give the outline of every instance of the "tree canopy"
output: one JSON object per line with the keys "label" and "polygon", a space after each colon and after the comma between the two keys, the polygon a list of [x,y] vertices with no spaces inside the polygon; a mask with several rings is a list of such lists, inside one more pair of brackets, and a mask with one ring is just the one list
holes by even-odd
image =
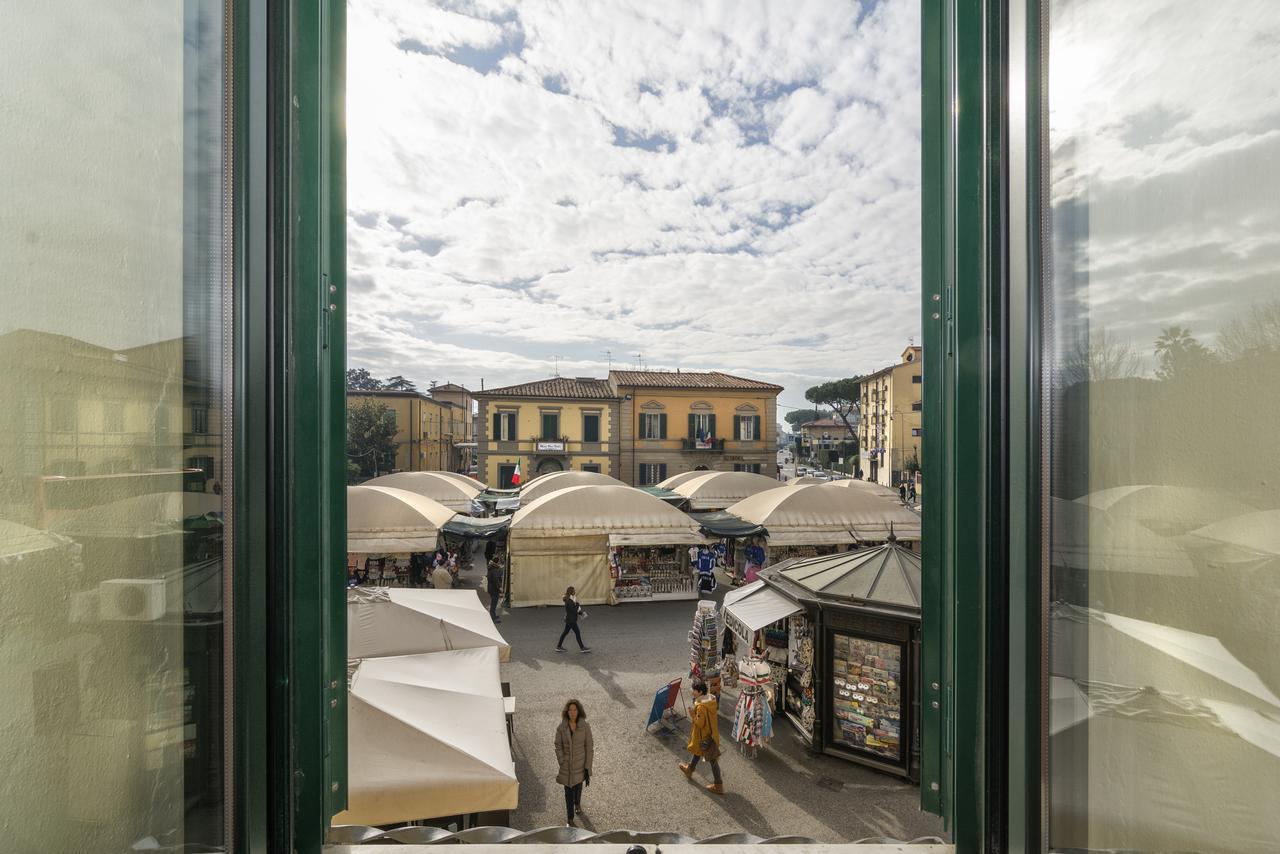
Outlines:
{"label": "tree canopy", "polygon": [[829,407],[850,432],[857,432],[852,416],[857,409],[862,376],[834,380],[811,387],[805,393],[806,399],[820,407]]}
{"label": "tree canopy", "polygon": [[1190,329],[1179,325],[1173,325],[1163,329],[1155,342],[1154,349],[1159,361],[1155,375],[1161,380],[1171,380],[1183,377],[1216,361],[1216,355],[1192,336]]}
{"label": "tree canopy", "polygon": [[818,420],[831,414],[818,409],[795,409],[787,413],[784,418],[787,424],[793,427],[812,421]]}
{"label": "tree canopy", "polygon": [[353,390],[392,390],[410,392],[417,392],[418,388],[414,382],[401,375],[392,376],[384,381],[375,377],[366,368],[349,368],[346,372],[346,388]]}
{"label": "tree canopy", "polygon": [[395,440],[397,430],[394,411],[378,400],[365,399],[349,401],[347,409],[347,431],[346,452],[349,462],[349,473],[355,479],[366,479],[390,472],[395,467],[395,457],[398,444]]}

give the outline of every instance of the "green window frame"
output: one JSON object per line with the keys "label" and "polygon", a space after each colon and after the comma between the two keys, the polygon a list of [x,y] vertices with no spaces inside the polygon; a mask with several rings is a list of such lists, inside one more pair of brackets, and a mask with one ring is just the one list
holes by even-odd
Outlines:
{"label": "green window frame", "polygon": [[588,412],[583,414],[582,441],[588,443],[600,443],[602,415],[597,412]]}

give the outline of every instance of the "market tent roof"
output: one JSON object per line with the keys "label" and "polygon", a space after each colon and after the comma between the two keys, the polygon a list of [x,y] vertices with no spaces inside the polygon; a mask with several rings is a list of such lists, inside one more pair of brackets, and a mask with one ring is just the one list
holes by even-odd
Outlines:
{"label": "market tent roof", "polygon": [[473,498],[479,495],[482,491],[478,485],[473,483],[469,486],[451,478],[439,477],[435,472],[399,472],[374,478],[361,484],[365,486],[378,486],[402,489],[433,500],[455,512],[467,514],[471,510]]}
{"label": "market tent roof", "polygon": [[900,500],[897,491],[873,481],[867,481],[854,478],[844,478],[831,482],[831,485],[851,489],[863,491],[896,502]]}
{"label": "market tent roof", "polygon": [[659,499],[640,490],[622,486],[577,486],[554,491],[524,506],[512,516],[511,538],[599,535],[608,535],[614,544],[692,544],[705,542],[692,520],[685,514]]}
{"label": "market tent roof", "polygon": [[643,487],[637,487],[642,491],[654,496],[674,506],[681,506],[687,503],[686,497],[674,491],[656,486],[647,486]]}
{"label": "market tent roof", "polygon": [[724,509],[752,495],[778,488],[781,484],[776,479],[755,473],[718,471],[703,473],[702,477],[688,479],[671,489],[677,493],[688,498],[692,510]]}
{"label": "market tent roof", "polygon": [[218,522],[222,508],[222,496],[210,493],[169,491],[143,494],[102,504],[58,513],[50,528],[57,533],[76,538],[90,537],[140,539],[187,534],[187,522]]}
{"label": "market tent roof", "polygon": [[621,481],[603,473],[583,471],[561,471],[540,476],[530,481],[520,491],[521,505],[526,505],[552,492],[578,486],[627,486]]}
{"label": "market tent roof", "polygon": [[0,559],[9,560],[18,560],[26,555],[73,546],[74,542],[68,538],[49,531],[32,528],[10,521],[0,520]]}
{"label": "market tent roof", "polygon": [[1192,531],[1189,536],[1192,541],[1197,540],[1208,543],[1226,545],[1257,556],[1280,556],[1280,510],[1263,510],[1225,519]]}
{"label": "market tent roof", "polygon": [[824,478],[820,478],[806,475],[788,480],[786,486],[803,486],[827,484],[832,482]]}
{"label": "market tent roof", "polygon": [[768,535],[766,529],[761,525],[745,521],[730,512],[721,510],[717,511],[688,513],[687,515],[697,523],[703,532],[710,536],[729,538],[736,538],[760,535]]}
{"label": "market tent roof", "polygon": [[[1280,775],[1280,700],[1248,665],[1234,657],[1217,639],[1178,628],[1091,609],[1055,603],[1050,614],[1050,683],[1059,682],[1056,699],[1051,692],[1049,728],[1053,749],[1067,773],[1117,781],[1109,796],[1089,806],[1087,822],[1069,808],[1056,817],[1064,847],[1094,844],[1125,850],[1264,850],[1280,835],[1280,814],[1274,808],[1274,782]],[[1066,683],[1079,694],[1074,698]]]}
{"label": "market tent roof", "polygon": [[711,471],[706,469],[683,472],[673,475],[658,483],[657,486],[667,489],[673,490],[678,486],[686,481],[707,475]]}
{"label": "market tent roof", "polygon": [[347,590],[348,658],[391,656],[490,646],[498,649],[501,661],[509,660],[510,647],[493,623],[476,590],[453,590],[357,587]]}
{"label": "market tent roof", "polygon": [[487,811],[513,809],[517,806],[518,785],[506,729],[505,706],[501,690],[497,649],[479,648],[398,657],[366,659],[355,665],[348,684],[348,808],[333,819],[335,824],[384,824]]}
{"label": "market tent roof", "polygon": [[1050,499],[1050,562],[1056,568],[1169,576],[1195,577],[1197,573],[1188,554],[1172,540],[1155,533],[1133,520],[1117,516],[1084,503],[1059,499]]}
{"label": "market tent roof", "polygon": [[[487,485],[476,478],[460,473],[441,470],[426,472],[434,476],[454,481],[474,490],[478,494],[487,489]],[[475,443],[457,443],[454,447],[465,446],[475,447]]]}
{"label": "market tent roof", "polygon": [[900,540],[919,540],[921,526],[920,517],[906,508],[894,505],[866,492],[826,484],[821,486],[783,487],[756,494],[728,508],[729,512],[745,521],[761,525],[767,529],[770,544],[834,544],[884,540],[892,533]]}
{"label": "market tent roof", "polygon": [[482,518],[458,515],[447,522],[441,529],[444,533],[471,539],[490,539],[503,535],[510,527],[510,517],[506,516]]}
{"label": "market tent roof", "polygon": [[921,607],[921,557],[891,542],[872,548],[786,562],[775,567],[776,573],[819,595],[852,599],[876,605],[882,605],[919,611]]}
{"label": "market tent roof", "polygon": [[1110,516],[1135,521],[1157,533],[1169,536],[1182,534],[1228,518],[1254,512],[1257,508],[1242,501],[1228,490],[1178,486],[1148,484],[1113,487],[1097,491],[1076,499],[1076,501],[1107,512]]}
{"label": "market tent roof", "polygon": [[748,638],[756,631],[802,610],[801,606],[774,589],[767,586],[763,581],[758,580],[725,594],[723,608],[726,618],[726,625],[741,637]]}
{"label": "market tent roof", "polygon": [[354,486],[347,489],[347,552],[352,553],[385,553],[430,551],[436,547],[440,528],[456,514],[434,500],[400,489],[376,486]]}

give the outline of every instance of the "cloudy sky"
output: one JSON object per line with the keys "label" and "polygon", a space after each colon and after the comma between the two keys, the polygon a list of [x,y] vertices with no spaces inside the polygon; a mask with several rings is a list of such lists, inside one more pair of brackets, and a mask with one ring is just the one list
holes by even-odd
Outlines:
{"label": "cloudy sky", "polygon": [[868,2],[553,2],[353,0],[349,13],[349,363],[380,375],[403,374],[425,386],[432,380],[493,387],[553,375],[588,376],[642,362],[652,369],[725,370],[785,385],[780,403],[803,406],[803,390],[816,382],[886,366],[919,331],[919,0]]}

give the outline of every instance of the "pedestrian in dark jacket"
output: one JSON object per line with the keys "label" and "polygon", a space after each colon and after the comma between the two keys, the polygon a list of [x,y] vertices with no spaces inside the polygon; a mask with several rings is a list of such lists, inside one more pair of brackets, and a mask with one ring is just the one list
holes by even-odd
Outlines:
{"label": "pedestrian in dark jacket", "polygon": [[494,623],[498,623],[502,620],[498,615],[498,608],[502,590],[503,576],[503,571],[499,561],[491,560],[488,565],[486,580],[488,594],[490,598],[489,610]]}
{"label": "pedestrian in dark jacket", "polygon": [[564,595],[563,600],[565,611],[565,627],[556,645],[556,651],[564,652],[563,642],[571,630],[575,636],[581,652],[586,653],[590,652],[590,648],[584,645],[578,623],[579,616],[584,614],[575,595],[575,587],[569,586]]}
{"label": "pedestrian in dark jacket", "polygon": [[593,761],[593,740],[590,726],[587,722],[585,710],[577,699],[569,699],[562,710],[562,720],[556,730],[554,746],[559,768],[556,781],[564,787],[568,826],[575,827],[575,816],[582,814],[581,802],[583,783],[590,784]]}

